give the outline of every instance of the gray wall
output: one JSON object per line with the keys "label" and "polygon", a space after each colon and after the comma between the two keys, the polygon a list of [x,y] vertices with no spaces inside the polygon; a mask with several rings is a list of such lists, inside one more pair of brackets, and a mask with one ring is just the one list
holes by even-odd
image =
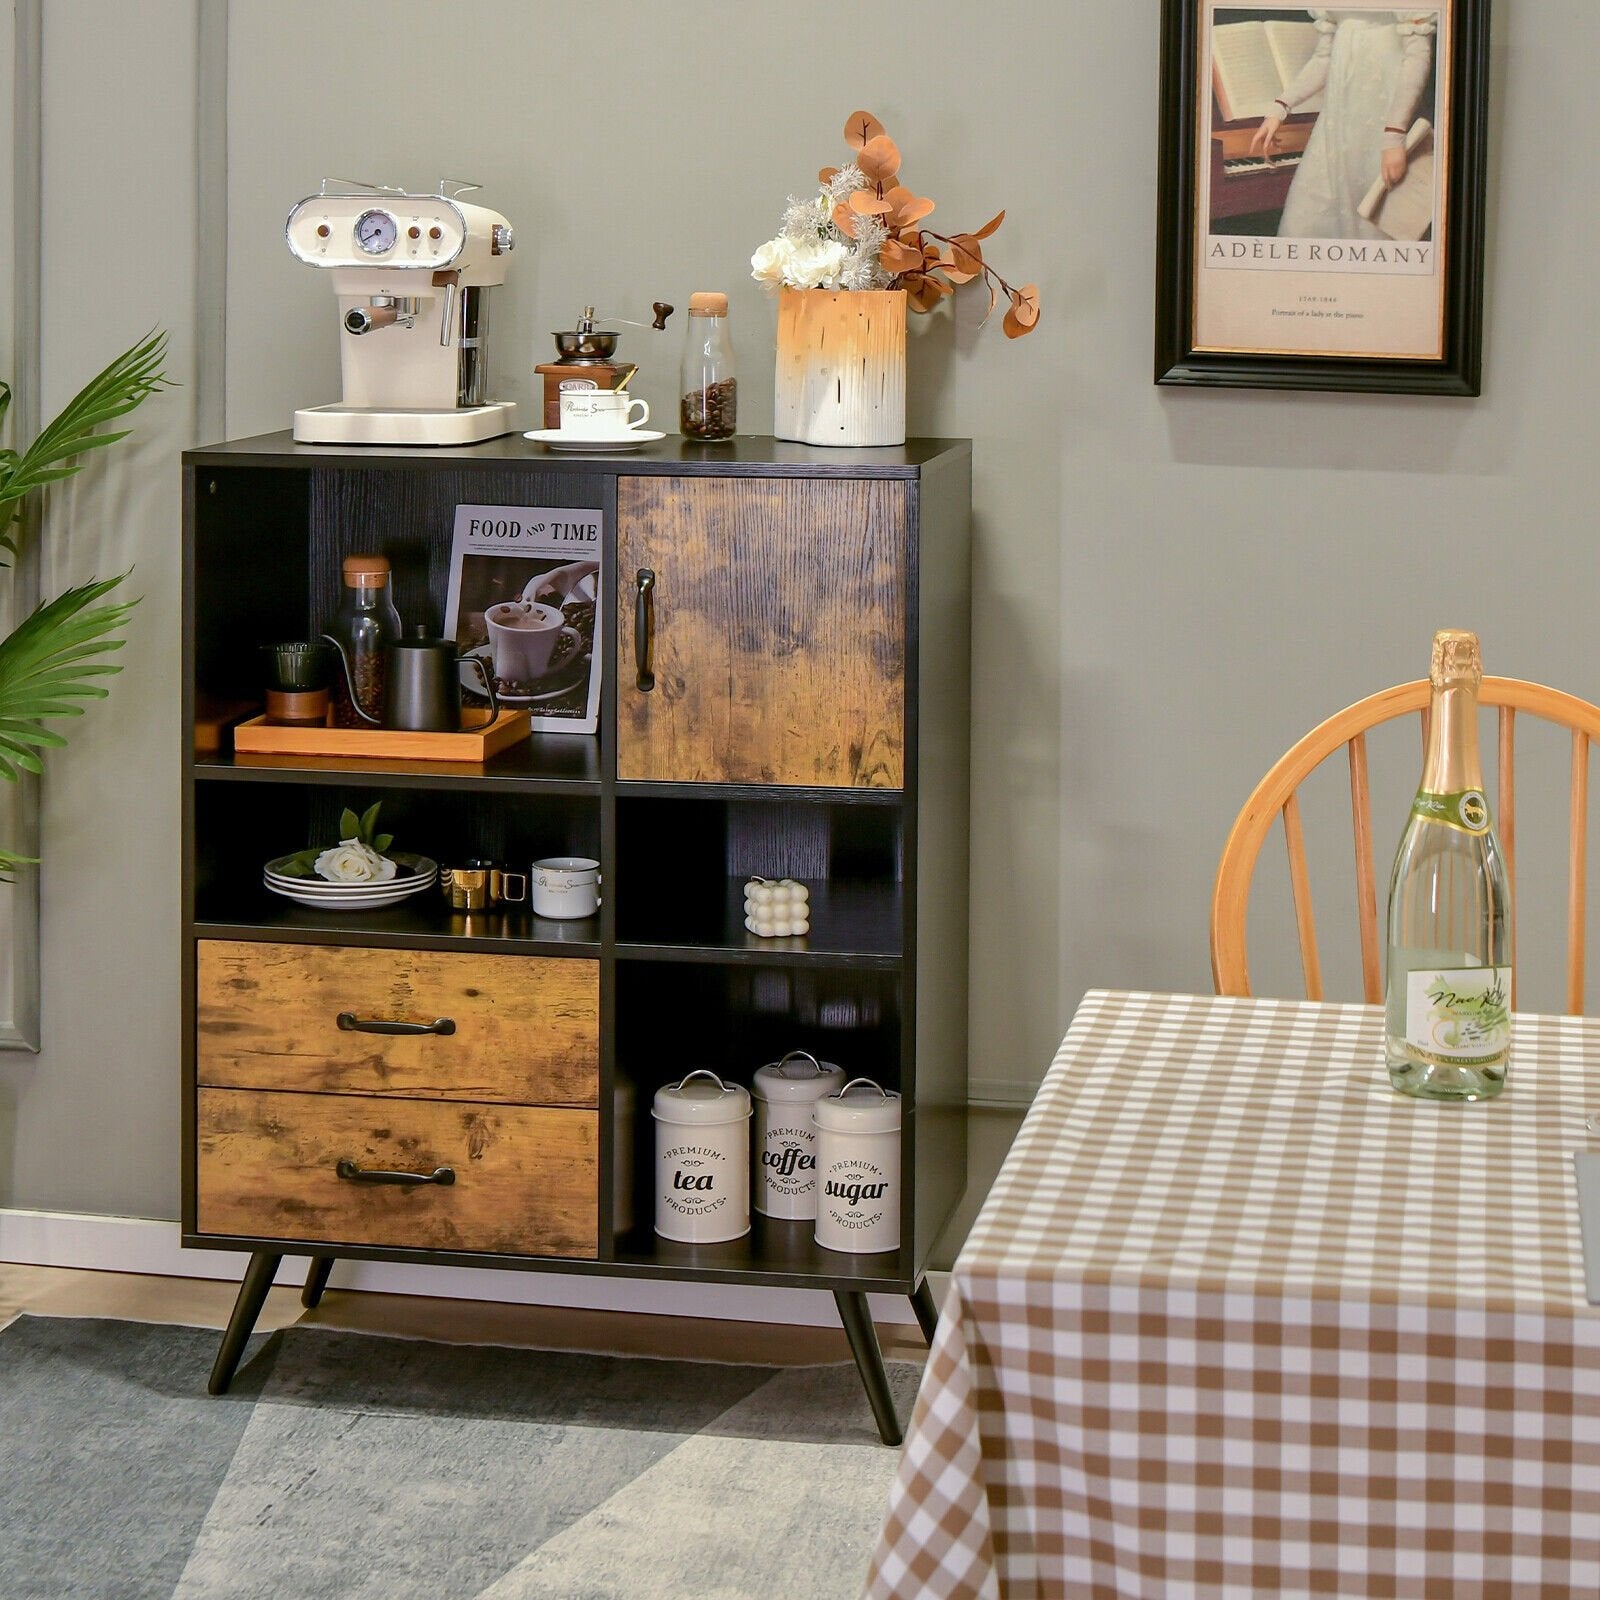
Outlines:
{"label": "gray wall", "polygon": [[[156,321],[174,329],[178,376],[199,388],[222,381],[215,337],[196,357],[189,336],[225,269],[225,433],[283,428],[293,407],[337,395],[331,291],[283,250],[283,216],[325,173],[428,187],[440,174],[475,179],[519,230],[511,281],[495,308],[495,388],[528,401],[534,361],[584,302],[630,317],[701,287],[731,292],[746,431],[769,426],[774,307],[748,279],[746,258],[821,164],[838,159],[842,118],[857,105],[878,111],[903,147],[907,178],[941,203],[935,220],[970,226],[1007,207],[992,253],[1003,271],[1041,285],[1044,325],[1021,344],[976,326],[975,304],[917,325],[910,357],[912,431],[976,439],[973,1085],[998,1098],[1036,1082],[1087,985],[1207,989],[1206,924],[1211,876],[1227,825],[1258,775],[1310,723],[1365,692],[1421,672],[1435,625],[1477,626],[1492,670],[1551,681],[1598,699],[1588,532],[1600,477],[1589,388],[1597,335],[1586,310],[1598,229],[1585,94],[1600,13],[1572,2],[1501,11],[1495,39],[1487,397],[1477,402],[1173,392],[1151,386],[1157,7],[1152,4],[710,4],[238,0],[230,6],[226,126],[201,129],[205,150],[227,135],[227,258],[194,263],[196,5],[49,0],[47,55],[47,401],[60,399],[117,345]],[[177,1208],[177,448],[198,431],[191,387],[152,406],[139,443],[70,496],[71,544],[54,580],[134,560],[145,601],[110,712],[90,719],[50,778],[46,832],[44,1053],[0,1068],[17,1107],[5,1204],[174,1216]],[[1524,798],[1524,1001],[1553,1008],[1560,944],[1533,909],[1559,873],[1563,823]],[[1344,828],[1337,780],[1309,809],[1326,939],[1337,945],[1344,900],[1332,843]],[[1415,732],[1375,753],[1376,827],[1386,855],[1416,776]],[[1256,916],[1259,988],[1293,991],[1276,853]],[[629,330],[644,397],[670,412],[682,321],[664,335]],[[1555,746],[1531,757],[1562,782]],[[102,221],[115,230],[115,252],[91,244]],[[1328,961],[1349,993],[1354,959]],[[135,106],[155,131],[131,139]]]}

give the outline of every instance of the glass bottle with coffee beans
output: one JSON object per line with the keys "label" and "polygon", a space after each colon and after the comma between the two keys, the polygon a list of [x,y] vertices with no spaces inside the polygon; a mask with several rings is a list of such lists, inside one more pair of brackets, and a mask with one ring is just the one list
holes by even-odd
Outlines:
{"label": "glass bottle with coffee beans", "polygon": [[723,293],[697,292],[689,297],[688,330],[681,372],[680,430],[685,438],[709,441],[728,439],[736,432],[737,387],[732,346],[727,324],[728,296]]}
{"label": "glass bottle with coffee beans", "polygon": [[334,673],[334,724],[345,728],[371,725],[351,706],[351,692],[366,719],[378,720],[383,710],[386,647],[401,638],[401,622],[392,598],[390,563],[383,555],[359,554],[343,558],[343,599],[330,633],[342,647],[348,668],[348,685],[344,673]]}

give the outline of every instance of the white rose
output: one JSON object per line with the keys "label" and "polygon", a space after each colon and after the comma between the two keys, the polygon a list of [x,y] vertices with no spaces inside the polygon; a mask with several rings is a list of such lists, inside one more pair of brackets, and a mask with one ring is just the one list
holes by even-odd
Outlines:
{"label": "white rose", "polygon": [[794,250],[784,277],[785,282],[795,288],[837,287],[848,253],[844,244],[836,240],[820,240],[813,244],[798,247]]}
{"label": "white rose", "polygon": [[776,285],[784,281],[788,262],[793,248],[789,240],[780,236],[759,247],[751,257],[752,277],[765,284]]}
{"label": "white rose", "polygon": [[349,839],[319,854],[314,865],[315,873],[331,882],[358,883],[387,881],[395,876],[396,867],[393,861],[379,854],[361,840]]}

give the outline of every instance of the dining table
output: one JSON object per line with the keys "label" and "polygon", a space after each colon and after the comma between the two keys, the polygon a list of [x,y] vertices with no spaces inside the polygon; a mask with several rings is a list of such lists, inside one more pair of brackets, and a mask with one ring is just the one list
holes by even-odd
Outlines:
{"label": "dining table", "polygon": [[1095,990],[1084,997],[953,1269],[865,1588],[870,1600],[1208,1600],[1384,1597],[1388,1600],[1595,1600],[1600,1594],[1600,1307],[1587,1301],[1572,1154],[1599,1147],[1600,1018],[1516,1014],[1505,1089],[1492,1100],[1456,1104],[1401,1096],[1387,1079],[1382,1008],[1368,1005]]}

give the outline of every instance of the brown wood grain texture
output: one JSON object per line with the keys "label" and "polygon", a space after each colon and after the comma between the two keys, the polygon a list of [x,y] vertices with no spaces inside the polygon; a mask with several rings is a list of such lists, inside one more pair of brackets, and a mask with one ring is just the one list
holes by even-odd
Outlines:
{"label": "brown wood grain texture", "polygon": [[[199,1083],[217,1086],[547,1105],[594,1106],[598,1103],[599,965],[592,959],[483,955],[478,953],[201,940],[197,958],[197,1074]],[[344,1011],[364,1020],[428,1023],[446,1017],[456,1024],[450,1035],[394,1036],[338,1029],[336,1019]]]}
{"label": "brown wood grain texture", "polygon": [[1498,767],[1499,835],[1505,859],[1508,891],[1512,902],[1510,953],[1512,968],[1511,1009],[1518,1009],[1518,995],[1516,945],[1518,921],[1516,909],[1515,709],[1504,705],[1499,711]]}
{"label": "brown wood grain texture", "polygon": [[[625,475],[618,480],[618,776],[624,780],[712,782],[900,789],[905,771],[907,536],[905,484],[887,480],[685,479]],[[634,630],[637,571],[655,571],[652,692],[636,688]]]}
{"label": "brown wood grain texture", "polygon": [[1369,774],[1365,734],[1359,733],[1348,742],[1362,974],[1364,998],[1370,1004],[1380,1003],[1383,996],[1377,916],[1375,868],[1370,808]]}
{"label": "brown wood grain texture", "polygon": [[[588,1110],[202,1088],[198,1097],[198,1226],[204,1234],[499,1254],[595,1257],[598,1237],[598,1115]],[[349,1181],[336,1173],[342,1159],[363,1169],[427,1174],[445,1166],[454,1172],[453,1184],[400,1185]]]}
{"label": "brown wood grain texture", "polygon": [[1315,1001],[1324,998],[1309,878],[1305,853],[1303,831],[1297,795],[1291,792],[1282,809],[1284,831],[1289,860],[1292,896],[1294,905],[1304,980],[1307,999]]}
{"label": "brown wood grain texture", "polygon": [[378,759],[417,759],[478,764],[527,737],[532,723],[529,712],[501,709],[493,723],[478,728],[475,724],[482,711],[469,713],[475,725],[458,732],[416,732],[388,729],[289,726],[270,723],[263,717],[252,718],[234,729],[234,749],[241,754],[290,754]]}

